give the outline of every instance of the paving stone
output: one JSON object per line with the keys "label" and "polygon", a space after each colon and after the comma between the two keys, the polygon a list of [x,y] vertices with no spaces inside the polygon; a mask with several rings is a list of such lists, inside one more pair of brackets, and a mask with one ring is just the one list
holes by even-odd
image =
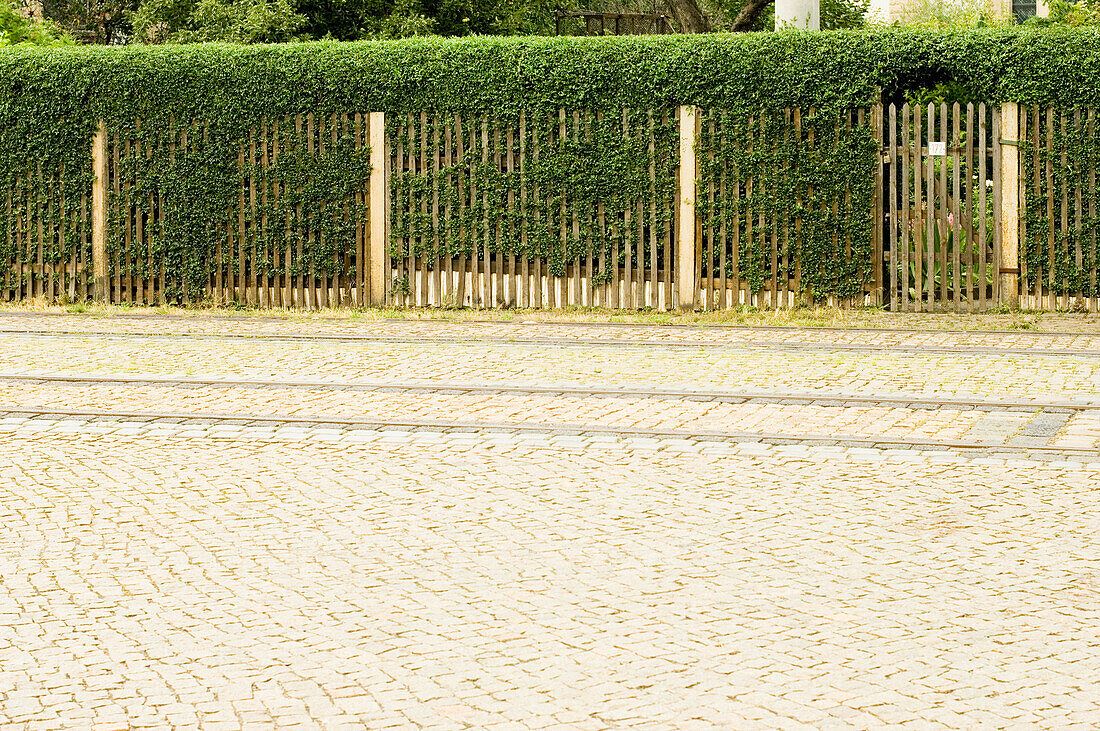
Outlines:
{"label": "paving stone", "polygon": [[[766,403],[541,394],[410,393],[311,389],[36,383],[0,380],[0,399],[14,406],[315,415],[327,422],[280,427],[254,422],[64,418],[7,420],[0,446],[0,725],[69,728],[187,727],[266,728],[592,728],[1072,727],[1097,717],[1095,627],[1100,605],[1100,459],[1100,418],[1090,412],[1059,413],[814,402]],[[173,374],[181,364],[212,375],[474,382],[590,383],[597,368],[604,384],[812,392],[1097,399],[1100,358],[1044,354],[1052,342],[1018,333],[974,336],[977,343],[1028,350],[1032,354],[789,351],[761,360],[760,353],[706,348],[709,336],[736,344],[963,345],[959,335],[791,331],[666,331],[611,328],[621,338],[698,340],[699,348],[365,342],[209,340],[139,342],[79,336],[58,341],[60,356],[33,339],[0,335],[0,371]],[[386,415],[570,427],[574,436],[507,430],[334,429],[333,418]],[[508,336],[508,326],[321,325],[317,331]],[[614,434],[620,428],[781,434],[786,445]],[[198,319],[161,330],[307,332],[302,324]],[[998,448],[966,452],[933,444],[996,434]],[[857,439],[928,438],[927,450],[868,447]],[[575,341],[584,328],[539,326],[524,332]],[[1093,335],[1056,340],[1060,348],[1100,348]],[[157,332],[155,321],[110,322],[102,327]],[[1007,450],[1011,437],[1051,452]],[[593,437],[577,424],[610,430]],[[835,445],[806,444],[814,433]]]}

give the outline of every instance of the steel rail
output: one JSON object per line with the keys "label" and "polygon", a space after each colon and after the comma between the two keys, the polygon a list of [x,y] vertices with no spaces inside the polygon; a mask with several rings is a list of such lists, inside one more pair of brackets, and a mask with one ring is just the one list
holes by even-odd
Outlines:
{"label": "steel rail", "polygon": [[269,342],[354,342],[413,345],[422,343],[464,346],[489,344],[568,347],[583,346],[589,347],[694,349],[747,351],[836,352],[890,352],[924,354],[928,353],[974,355],[1100,358],[1100,349],[998,347],[994,346],[941,346],[931,345],[826,343],[771,341],[721,342],[648,340],[617,338],[576,338],[509,336],[489,336],[467,337],[364,335],[356,334],[274,334],[258,332],[248,333],[148,333],[121,332],[0,329],[0,335],[42,338],[97,338],[123,340],[249,340]]}
{"label": "steel rail", "polygon": [[17,373],[0,372],[0,382],[165,386],[169,387],[196,386],[223,388],[286,389],[424,394],[457,393],[539,395],[597,398],[624,398],[666,400],[685,400],[792,405],[814,405],[832,407],[857,406],[905,408],[927,410],[942,409],[1077,412],[1100,410],[1100,401],[1088,402],[1063,400],[954,398],[928,397],[917,394],[852,394],[817,392],[730,391],[624,387],[596,387],[566,384],[476,384],[449,382],[421,382],[399,383],[372,381],[340,381],[326,380],[155,376],[151,375],[96,375]]}
{"label": "steel rail", "polygon": [[205,424],[221,422],[237,425],[266,424],[327,426],[346,429],[529,434],[573,436],[593,435],[685,440],[701,442],[753,442],[792,445],[858,447],[885,449],[947,450],[980,453],[1049,454],[1053,456],[1076,456],[1100,460],[1100,453],[1094,448],[1009,445],[992,442],[973,442],[921,439],[902,439],[808,434],[804,435],[736,431],[724,432],[614,427],[577,424],[537,424],[427,419],[390,419],[281,415],[263,415],[205,412],[116,411],[93,409],[21,408],[1,407],[0,417],[61,417],[124,421],[163,421]]}

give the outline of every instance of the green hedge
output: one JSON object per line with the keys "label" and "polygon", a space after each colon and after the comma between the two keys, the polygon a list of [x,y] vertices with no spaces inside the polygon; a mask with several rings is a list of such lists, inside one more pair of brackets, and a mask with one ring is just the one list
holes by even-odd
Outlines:
{"label": "green hedge", "polygon": [[[89,142],[97,119],[106,119],[111,131],[153,153],[153,160],[129,166],[141,191],[172,190],[162,248],[196,285],[200,282],[221,225],[216,216],[222,202],[233,199],[240,183],[235,164],[240,143],[260,120],[284,120],[295,114],[370,111],[492,112],[505,122],[520,115],[544,115],[562,107],[571,110],[671,109],[682,103],[721,108],[730,114],[778,115],[785,106],[816,107],[819,126],[841,118],[849,109],[944,80],[957,81],[982,100],[1100,108],[1100,33],[1082,29],[1004,29],[958,33],[884,31],[602,38],[523,38],[417,39],[397,42],[315,43],[263,46],[207,45],[115,48],[7,49],[0,51],[0,175],[9,187],[23,186],[18,200],[45,198],[50,184],[82,191],[90,181]],[[201,120],[205,139],[183,165],[170,165],[164,143],[171,123],[175,134],[191,120]],[[281,185],[315,192],[295,204],[322,208],[332,188],[315,184],[318,173],[305,163],[279,173]],[[866,151],[867,159],[852,158],[854,175],[827,175],[850,189],[874,160],[867,129],[855,129],[844,147]],[[332,179],[361,172],[362,153],[328,156],[322,176]],[[850,292],[866,274],[846,274],[835,288],[827,272],[812,286],[818,294]],[[622,155],[606,154],[608,170],[596,155],[586,169],[593,180],[613,175]],[[776,153],[795,161],[802,151],[801,141],[791,141]],[[832,236],[823,228],[820,242],[807,245],[816,257]],[[57,243],[53,256],[62,259],[71,243]],[[855,193],[860,200],[870,195],[869,181]],[[818,189],[823,199],[843,192]],[[775,166],[775,153],[759,163]]]}
{"label": "green hedge", "polygon": [[97,116],[123,121],[175,111],[177,117],[195,116],[232,126],[299,112],[360,110],[411,111],[427,110],[517,112],[522,109],[658,107],[690,103],[734,109],[761,109],[779,106],[854,106],[874,102],[878,89],[918,86],[936,78],[954,78],[985,100],[1100,107],[1100,32],[1084,29],[1020,29],[941,33],[887,31],[602,38],[526,38],[416,39],[396,42],[316,43],[247,46],[209,45],[143,47],[13,48],[0,51],[0,116],[5,124],[3,143],[9,145],[17,133],[40,152],[57,154],[58,142],[77,130],[86,135]]}

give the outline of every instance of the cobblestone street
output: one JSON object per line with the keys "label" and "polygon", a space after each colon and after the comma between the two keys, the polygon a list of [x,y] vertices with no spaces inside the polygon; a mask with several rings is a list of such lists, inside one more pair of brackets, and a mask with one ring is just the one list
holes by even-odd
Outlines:
{"label": "cobblestone street", "polygon": [[320,320],[25,315],[0,317],[0,726],[15,729],[249,728],[458,729],[1096,728],[1100,704],[1100,335],[1075,334]]}

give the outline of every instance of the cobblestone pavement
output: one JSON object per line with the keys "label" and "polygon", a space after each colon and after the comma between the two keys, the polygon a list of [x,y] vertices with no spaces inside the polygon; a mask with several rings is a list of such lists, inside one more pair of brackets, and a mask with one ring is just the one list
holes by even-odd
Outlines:
{"label": "cobblestone pavement", "polygon": [[622,340],[669,344],[738,345],[768,343],[906,347],[919,349],[996,347],[1002,349],[1100,351],[1100,333],[998,332],[935,330],[869,330],[827,328],[652,325],[610,323],[474,322],[439,320],[360,320],[352,318],[297,319],[292,316],[169,317],[70,315],[23,314],[15,315],[0,312],[0,331],[90,332],[164,334],[227,334],[260,336],[317,335],[383,338],[457,338],[465,340],[513,338],[617,341]]}
{"label": "cobblestone pavement", "polygon": [[[745,349],[634,347],[580,343],[572,345],[460,340],[447,342],[375,342],[313,341],[65,336],[48,337],[0,334],[0,373],[125,373],[321,379],[482,384],[566,384],[670,387],[690,390],[743,389],[850,394],[854,393],[1057,397],[1100,403],[1100,357],[1011,353],[926,353],[918,351],[868,351]],[[877,342],[872,333],[864,335],[868,343]]]}
{"label": "cobblestone pavement", "polygon": [[[113,337],[0,334],[0,507],[0,728],[433,728],[446,729],[1095,728],[1100,708],[1100,409],[1100,358],[1086,345],[981,335],[981,351],[920,352],[918,334],[816,331],[689,330],[701,342],[674,347],[591,343],[593,327],[557,327],[545,342],[508,342],[508,330],[488,335],[481,325],[416,326],[394,342],[173,338],[182,320],[39,317],[56,330],[117,328]],[[815,395],[815,401],[461,390],[484,384],[552,384]],[[32,375],[133,375],[337,381],[346,387],[33,380]],[[985,399],[988,403],[946,407],[873,401],[896,394]],[[347,335],[391,337],[391,324],[342,322],[323,326]],[[256,320],[241,330],[306,335],[307,324]],[[357,420],[438,420],[431,428],[353,423]],[[867,448],[844,438],[909,442],[916,448]],[[746,349],[711,347],[730,332],[753,343]],[[634,327],[614,339],[651,340],[657,330]],[[928,348],[967,345],[935,334]],[[996,399],[1035,401],[1032,407],[997,406]],[[211,317],[206,334],[229,332]],[[121,412],[174,412],[178,419]],[[798,439],[832,436],[832,446]],[[698,439],[661,432],[708,432]],[[27,318],[0,319],[1,330]]]}
{"label": "cobblestone pavement", "polygon": [[409,394],[299,388],[256,388],[41,383],[37,385],[0,382],[0,404],[9,409],[122,410],[147,413],[291,416],[330,419],[437,421],[599,429],[660,430],[715,434],[758,432],[778,436],[896,440],[973,441],[989,445],[1100,449],[1100,408],[1087,412],[1026,410],[930,409],[912,406],[822,404],[732,403],[709,398],[700,399],[554,395],[544,394],[427,392]]}

